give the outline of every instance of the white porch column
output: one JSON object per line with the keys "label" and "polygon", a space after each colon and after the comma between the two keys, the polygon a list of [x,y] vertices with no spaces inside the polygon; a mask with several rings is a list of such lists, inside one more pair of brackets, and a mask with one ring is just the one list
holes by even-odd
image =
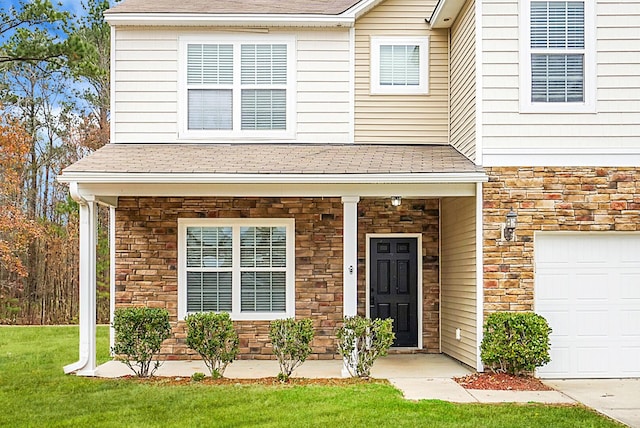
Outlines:
{"label": "white porch column", "polygon": [[94,376],[96,368],[96,254],[97,232],[97,203],[93,200],[81,200],[79,206],[79,237],[80,243],[79,248],[79,334],[80,338],[79,349],[79,361],[64,367],[64,373],[76,372],[78,376]]}
{"label": "white porch column", "polygon": [[358,248],[357,239],[357,223],[358,217],[357,212],[358,196],[342,196],[343,210],[343,312],[344,316],[355,316],[357,313],[357,253]]}
{"label": "white porch column", "polygon": [[[112,205],[109,208],[109,231],[110,267],[110,341],[110,345],[109,350],[113,349],[115,342],[115,332],[113,324],[116,300],[115,295],[116,294],[115,285],[116,280],[115,275],[116,270],[115,267],[115,242],[116,232],[115,227],[116,207]],[[113,356],[112,352],[109,353]]]}
{"label": "white porch column", "polygon": [[[343,316],[355,316],[357,313],[357,253],[358,248],[357,241],[357,223],[358,217],[357,212],[358,196],[342,196],[343,210]],[[348,367],[349,363],[347,359],[343,359],[342,377],[350,377],[350,372]]]}

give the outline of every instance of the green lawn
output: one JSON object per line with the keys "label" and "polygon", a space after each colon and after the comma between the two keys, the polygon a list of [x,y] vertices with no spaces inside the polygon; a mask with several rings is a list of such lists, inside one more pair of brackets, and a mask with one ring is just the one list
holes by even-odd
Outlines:
{"label": "green lawn", "polygon": [[[128,380],[105,380],[67,376],[62,373],[63,365],[77,360],[78,327],[0,327],[0,427],[42,427],[65,426],[74,427],[127,426],[144,427],[148,426],[179,427],[206,426],[254,426],[277,427],[295,426],[342,427],[365,426],[415,427],[422,426],[447,427],[596,427],[619,426],[585,408],[535,405],[460,405],[437,401],[410,402],[403,399],[399,391],[384,384],[357,384],[349,386],[278,386],[272,387],[250,386],[207,386],[203,385],[175,386],[138,383]],[[106,361],[108,357],[108,331],[106,327],[98,327],[99,361]]]}

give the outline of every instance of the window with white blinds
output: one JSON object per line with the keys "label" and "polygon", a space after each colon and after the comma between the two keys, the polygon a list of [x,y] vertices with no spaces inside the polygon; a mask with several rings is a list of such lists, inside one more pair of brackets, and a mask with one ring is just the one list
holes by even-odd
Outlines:
{"label": "window with white blinds", "polygon": [[233,40],[225,43],[185,43],[186,59],[186,133],[196,133],[205,136],[214,131],[220,136],[245,136],[260,137],[262,133],[266,137],[285,132],[290,128],[288,121],[290,117],[289,107],[292,93],[290,49],[291,43],[287,42],[269,43],[249,43]]}
{"label": "window with white blinds", "polygon": [[591,0],[573,1],[550,0],[546,1],[532,0],[524,0],[523,29],[526,43],[522,46],[523,80],[521,110],[539,107],[542,111],[573,112],[586,111],[592,108],[595,102],[595,71],[593,37],[594,7]]}
{"label": "window with white blinds", "polygon": [[584,15],[584,3],[580,1],[531,1],[530,15],[531,79],[531,102],[584,102],[584,50],[585,46]]}
{"label": "window with white blinds", "polygon": [[229,312],[234,319],[273,319],[285,316],[292,316],[294,311],[293,301],[294,261],[293,236],[294,226],[293,219],[275,219],[237,220],[233,223],[216,219],[207,220],[181,219],[179,223],[179,316],[184,317],[187,313],[207,311]]}
{"label": "window with white blinds", "polygon": [[428,94],[428,37],[409,38],[399,37],[371,37],[371,94]]}

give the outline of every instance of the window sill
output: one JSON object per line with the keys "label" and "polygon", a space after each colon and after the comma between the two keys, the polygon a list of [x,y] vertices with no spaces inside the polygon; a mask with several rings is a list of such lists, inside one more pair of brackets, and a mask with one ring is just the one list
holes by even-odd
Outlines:
{"label": "window sill", "polygon": [[595,114],[597,113],[595,105],[591,104],[575,103],[577,104],[563,103],[541,103],[537,104],[521,104],[520,106],[519,113],[524,114]]}

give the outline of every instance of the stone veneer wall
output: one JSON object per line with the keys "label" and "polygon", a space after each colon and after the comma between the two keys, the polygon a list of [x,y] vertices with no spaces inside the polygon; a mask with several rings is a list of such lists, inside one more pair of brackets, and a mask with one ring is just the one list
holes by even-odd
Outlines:
{"label": "stone veneer wall", "polygon": [[[191,198],[174,197],[148,198],[121,197],[116,212],[116,306],[145,306],[166,308],[172,318],[174,335],[163,344],[162,354],[169,359],[193,358],[194,354],[186,348],[184,323],[177,321],[177,218],[295,218],[296,266],[296,318],[312,317],[316,331],[311,358],[329,359],[336,358],[335,329],[342,318],[342,244],[343,207],[339,198]],[[423,232],[424,343],[428,351],[439,352],[438,314],[439,309],[438,260],[438,200],[406,201],[398,208],[390,206],[389,201],[365,199],[359,203],[359,312],[364,314],[365,233],[378,233]],[[240,338],[241,358],[272,359],[268,338],[268,321],[237,321],[236,325]]]}
{"label": "stone veneer wall", "polygon": [[[534,294],[534,232],[540,231],[640,231],[640,172],[637,168],[571,167],[496,167],[486,169],[490,182],[483,184],[484,264],[484,289],[485,313],[497,311],[524,311],[533,310]],[[505,241],[501,239],[501,231],[507,214],[511,208],[517,213],[518,221],[515,241]]]}

